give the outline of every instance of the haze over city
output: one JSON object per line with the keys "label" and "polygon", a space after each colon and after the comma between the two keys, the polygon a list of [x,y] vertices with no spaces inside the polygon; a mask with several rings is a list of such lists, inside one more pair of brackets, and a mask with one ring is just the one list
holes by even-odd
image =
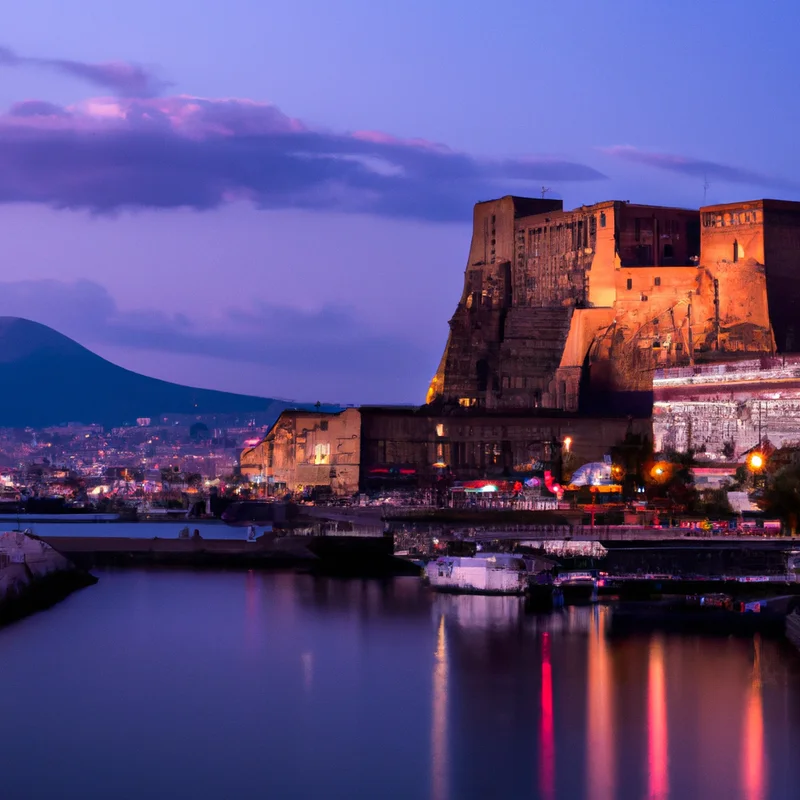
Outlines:
{"label": "haze over city", "polygon": [[238,1],[222,4],[142,1],[133,6],[84,1],[81,14],[54,0],[34,0],[5,10],[0,53],[0,173],[4,242],[0,313],[43,321],[119,364],[151,375],[205,387],[314,401],[353,402],[418,402],[437,365],[462,279],[474,202],[511,193],[564,198],[565,208],[610,198],[689,207],[755,197],[797,198],[800,182],[794,144],[793,57],[794,4],[729,2],[723,10],[682,1],[661,5],[568,3],[387,3],[309,1],[300,16],[292,5]]}

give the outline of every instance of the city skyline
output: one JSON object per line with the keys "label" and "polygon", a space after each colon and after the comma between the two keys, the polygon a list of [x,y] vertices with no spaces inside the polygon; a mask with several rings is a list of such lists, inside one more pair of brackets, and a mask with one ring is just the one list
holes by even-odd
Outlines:
{"label": "city skyline", "polygon": [[[753,18],[744,2],[730,2],[724,18],[682,2],[664,11],[617,2],[618,15],[584,2],[531,8],[506,0],[491,17],[476,3],[462,3],[456,16],[446,5],[414,2],[378,10],[358,1],[336,10],[314,1],[301,21],[288,9],[233,2],[224,15],[211,4],[172,3],[153,30],[153,0],[113,13],[99,2],[77,22],[57,2],[34,0],[22,15],[10,14],[0,52],[0,142],[5,251],[0,314],[28,317],[50,325],[124,367],[177,382],[262,395],[335,402],[419,402],[436,367],[463,276],[473,202],[512,193],[537,196],[542,186],[570,207],[612,198],[689,207],[759,197],[798,198],[800,181],[791,143],[791,89],[774,79],[791,67],[790,20],[797,12],[785,2],[772,3]],[[748,43],[748,67],[730,71],[725,58],[734,42]],[[749,108],[754,97],[770,107],[770,128]],[[574,38],[563,23],[578,12],[586,23]],[[38,17],[51,19],[52,34],[34,23]]]}

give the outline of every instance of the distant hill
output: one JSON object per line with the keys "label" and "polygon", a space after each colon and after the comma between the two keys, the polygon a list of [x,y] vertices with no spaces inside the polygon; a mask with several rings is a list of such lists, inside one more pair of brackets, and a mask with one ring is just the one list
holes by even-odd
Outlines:
{"label": "distant hill", "polygon": [[139,417],[157,418],[161,414],[232,414],[247,413],[277,415],[292,404],[272,399],[188,387],[144,376],[112,364],[69,338],[44,325],[21,318],[0,317],[0,427],[41,427],[69,422],[96,423],[111,426],[134,422]]}

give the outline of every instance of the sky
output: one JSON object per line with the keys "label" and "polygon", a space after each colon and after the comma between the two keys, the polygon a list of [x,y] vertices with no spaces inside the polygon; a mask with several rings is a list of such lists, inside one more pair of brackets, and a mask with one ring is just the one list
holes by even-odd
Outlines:
{"label": "sky", "polygon": [[310,402],[421,403],[441,355],[463,280],[473,203],[511,193],[538,196],[543,186],[570,207],[611,199],[689,207],[765,197],[800,199],[795,35],[800,9],[792,0],[644,3],[639,0],[493,0],[491,4],[474,0],[305,0],[302,4],[259,0],[78,0],[29,0],[3,8],[0,54],[0,315],[22,316],[48,324],[116,363],[149,375],[199,386]]}

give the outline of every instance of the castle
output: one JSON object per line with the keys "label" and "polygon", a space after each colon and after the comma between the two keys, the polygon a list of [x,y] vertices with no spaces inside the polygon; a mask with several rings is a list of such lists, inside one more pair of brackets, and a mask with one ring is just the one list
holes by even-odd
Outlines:
{"label": "castle", "polygon": [[795,311],[800,295],[800,203],[769,200],[709,206],[698,211],[609,201],[564,212],[560,200],[507,197],[475,205],[472,241],[462,295],[452,320],[445,352],[427,395],[428,404],[514,411],[525,409],[604,410],[650,412],[653,370],[792,350],[796,346]]}
{"label": "castle", "polygon": [[[508,197],[476,204],[472,240],[462,294],[452,319],[446,347],[423,407],[363,407],[339,412],[285,411],[259,445],[242,451],[241,472],[285,492],[315,486],[341,494],[380,488],[427,485],[446,474],[461,479],[487,477],[524,479],[548,471],[560,473],[566,441],[572,466],[601,459],[630,432],[653,436],[654,378],[656,386],[656,439],[658,446],[694,449],[716,459],[731,451],[736,457],[757,441],[752,409],[754,399],[761,415],[764,391],[780,389],[773,420],[783,413],[781,440],[800,435],[795,413],[800,401],[800,359],[781,357],[797,346],[796,309],[800,309],[800,203],[767,200],[702,207],[699,211],[609,201],[564,212],[561,200]],[[709,401],[719,408],[709,417]]]}

